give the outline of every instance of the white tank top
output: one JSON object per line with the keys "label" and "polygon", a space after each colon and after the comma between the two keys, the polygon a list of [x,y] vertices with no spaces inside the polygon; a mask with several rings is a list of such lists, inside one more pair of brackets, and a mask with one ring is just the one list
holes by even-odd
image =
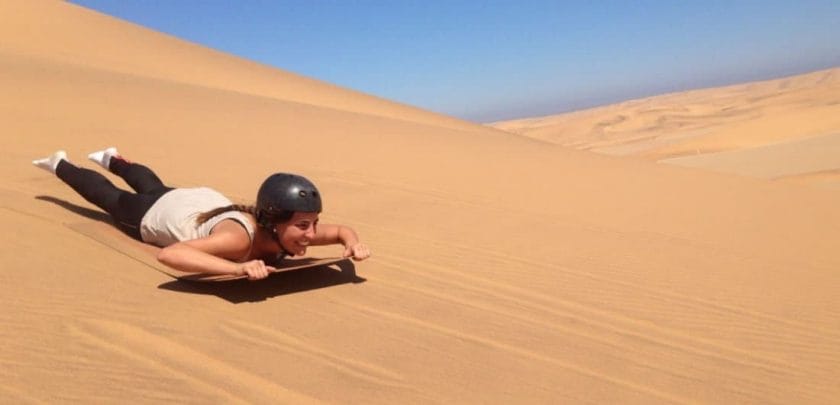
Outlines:
{"label": "white tank top", "polygon": [[213,217],[201,225],[197,224],[196,217],[200,214],[216,208],[227,206],[233,203],[221,193],[206,187],[199,188],[180,188],[167,192],[154,203],[141,220],[140,229],[141,237],[144,242],[163,247],[182,241],[197,239],[208,236],[213,227],[220,222],[227,219],[232,219],[238,222],[244,227],[253,243],[254,229],[251,223],[243,213],[238,211],[229,211]]}

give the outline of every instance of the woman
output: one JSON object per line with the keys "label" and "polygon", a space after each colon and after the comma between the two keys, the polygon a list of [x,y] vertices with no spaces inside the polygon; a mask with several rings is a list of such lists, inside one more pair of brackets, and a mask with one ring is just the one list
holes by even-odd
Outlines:
{"label": "woman", "polygon": [[252,281],[266,277],[273,268],[268,265],[285,256],[304,255],[309,245],[344,244],[344,256],[363,261],[370,256],[370,251],[359,239],[354,230],[346,226],[319,224],[318,220],[322,207],[320,193],[310,181],[298,175],[278,173],[267,178],[260,187],[255,206],[237,205],[211,188],[169,188],[147,167],[124,159],[114,147],[89,154],[89,159],[124,179],[136,193],[127,192],[116,187],[100,173],[76,166],[69,162],[64,151],[58,151],[47,158],[35,160],[33,164],[54,174],[90,202],[110,214],[119,229],[135,239],[163,247],[156,258],[161,262],[180,271],[216,274],[247,275]]}

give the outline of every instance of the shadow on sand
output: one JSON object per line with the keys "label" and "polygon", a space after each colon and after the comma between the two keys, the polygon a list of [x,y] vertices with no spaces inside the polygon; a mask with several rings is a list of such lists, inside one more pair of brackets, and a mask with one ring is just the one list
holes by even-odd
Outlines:
{"label": "shadow on sand", "polygon": [[70,211],[87,218],[105,223],[113,226],[113,222],[109,214],[96,210],[80,206],[69,202],[65,200],[50,196],[39,195],[34,198],[36,199],[52,203],[60,206]]}
{"label": "shadow on sand", "polygon": [[215,295],[232,303],[253,302],[263,301],[269,298],[344,284],[359,284],[367,280],[356,275],[355,266],[351,260],[345,260],[335,264],[302,269],[285,271],[273,274],[267,278],[259,281],[237,280],[221,282],[206,282],[175,280],[162,284],[157,288],[173,291],[196,294]]}

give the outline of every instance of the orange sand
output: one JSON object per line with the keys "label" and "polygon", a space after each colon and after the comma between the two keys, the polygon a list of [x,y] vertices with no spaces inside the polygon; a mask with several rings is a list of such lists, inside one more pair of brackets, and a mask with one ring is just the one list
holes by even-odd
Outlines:
{"label": "orange sand", "polygon": [[[840,394],[840,250],[840,194],[827,190],[576,151],[377,99],[225,55],[60,1],[0,1],[0,129],[6,146],[0,152],[1,259],[0,398],[5,402],[130,402],[559,403],[832,403]],[[136,257],[130,239],[113,233],[107,245],[77,230],[103,220],[102,215],[54,177],[30,165],[30,160],[64,147],[74,162],[89,167],[85,153],[114,144],[130,159],[147,163],[172,185],[210,185],[241,201],[249,201],[265,175],[278,170],[299,172],[316,181],[325,197],[324,221],[352,224],[374,251],[373,259],[355,265],[355,279],[329,269],[207,289],[174,281]],[[808,135],[818,136],[824,126],[808,121]],[[336,247],[312,252],[316,256],[336,255]],[[752,108],[736,100],[734,109]]]}

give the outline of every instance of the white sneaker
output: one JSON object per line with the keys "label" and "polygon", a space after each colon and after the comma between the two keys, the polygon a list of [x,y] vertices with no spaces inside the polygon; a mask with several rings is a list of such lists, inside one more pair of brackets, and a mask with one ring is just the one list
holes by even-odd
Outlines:
{"label": "white sneaker", "polygon": [[94,152],[88,155],[88,159],[98,164],[106,170],[110,170],[109,167],[111,158],[115,156],[119,157],[120,156],[115,147],[109,147],[109,148],[99,151]]}
{"label": "white sneaker", "polygon": [[32,161],[33,165],[48,171],[55,175],[56,169],[61,160],[67,160],[67,153],[63,150],[59,150],[50,156]]}

